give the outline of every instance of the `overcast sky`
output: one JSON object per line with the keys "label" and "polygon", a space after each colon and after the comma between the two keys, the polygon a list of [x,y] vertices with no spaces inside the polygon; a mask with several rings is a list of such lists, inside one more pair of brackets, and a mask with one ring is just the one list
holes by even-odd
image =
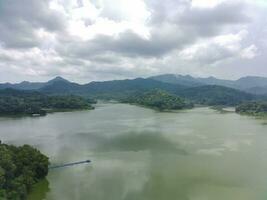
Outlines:
{"label": "overcast sky", "polygon": [[23,80],[36,81],[44,81],[59,75],[74,81],[83,83],[95,80],[104,80],[143,77],[164,73],[187,74],[200,77],[215,76],[221,78],[236,79],[242,76],[250,75],[267,76],[267,0],[261,0],[125,0],[0,0],[0,82],[18,82]]}

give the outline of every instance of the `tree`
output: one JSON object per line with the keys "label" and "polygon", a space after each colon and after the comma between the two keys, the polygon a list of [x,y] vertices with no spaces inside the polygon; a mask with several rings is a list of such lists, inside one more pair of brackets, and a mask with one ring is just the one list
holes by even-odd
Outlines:
{"label": "tree", "polygon": [[33,184],[37,183],[38,181],[42,179],[47,175],[48,171],[48,167],[49,163],[48,158],[36,149],[28,145],[25,145],[20,147],[16,147],[12,145],[0,144],[0,156],[1,154],[0,161],[0,199],[8,199],[17,200],[26,199],[27,192],[29,191]]}

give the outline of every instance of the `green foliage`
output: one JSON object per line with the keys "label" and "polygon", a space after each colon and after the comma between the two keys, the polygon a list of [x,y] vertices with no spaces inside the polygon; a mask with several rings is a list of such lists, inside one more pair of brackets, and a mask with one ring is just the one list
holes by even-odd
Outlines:
{"label": "green foliage", "polygon": [[174,92],[179,89],[184,89],[185,87],[172,84],[164,83],[150,79],[137,78],[137,79],[128,80],[130,79],[122,80],[107,81],[99,82],[92,82],[88,84],[82,85],[78,85],[74,83],[54,82],[56,83],[46,86],[39,91],[49,94],[75,94],[79,95],[88,96],[95,98],[119,100],[133,94],[137,92],[142,92],[151,90],[156,89],[160,89],[169,92]]}
{"label": "green foliage", "polygon": [[161,90],[153,90],[151,91],[137,94],[126,99],[122,102],[129,103],[131,103],[145,106],[161,110],[177,110],[187,108],[192,108],[193,106],[194,105],[182,99],[177,96],[173,95]]}
{"label": "green foliage", "polygon": [[48,166],[49,164],[48,157],[42,154],[36,149],[28,145],[25,145],[20,147],[16,147],[12,145],[0,144],[0,199],[4,199],[17,200],[26,199],[27,192],[31,189],[32,185],[36,183],[47,175],[48,171]]}
{"label": "green foliage", "polygon": [[261,102],[249,102],[243,103],[236,107],[236,111],[237,113],[253,115],[267,115],[267,101],[263,101]]}
{"label": "green foliage", "polygon": [[216,105],[233,106],[239,104],[243,102],[248,101],[255,99],[256,99],[256,96],[234,89],[221,86],[211,85],[209,86],[204,86],[189,88],[182,91],[179,91],[177,94],[182,97],[192,100],[194,103],[213,106]]}
{"label": "green foliage", "polygon": [[66,96],[50,96],[46,95],[36,92],[23,91],[19,91],[11,89],[8,89],[0,91],[0,115],[9,115],[24,114],[29,115],[36,114],[45,115],[48,110],[62,110],[85,109],[90,109],[94,108],[89,104],[94,102],[91,100],[87,100],[84,98],[77,96],[70,95]]}
{"label": "green foliage", "polygon": [[[142,93],[153,90],[157,89],[162,90],[174,95],[188,99],[193,102],[198,104],[211,105],[218,105],[233,106],[246,101],[256,100],[260,98],[263,99],[263,96],[258,96],[246,93],[239,90],[223,86],[209,85],[198,86],[199,84],[191,77],[183,77],[182,82],[175,82],[174,80],[168,83],[151,79],[144,79],[140,78],[129,80],[103,81],[105,82],[92,82],[88,84],[83,85],[79,85],[72,83],[56,82],[45,87],[40,91],[50,94],[75,94],[101,99],[116,100],[120,101],[126,98],[134,96],[137,93]],[[211,83],[214,84],[221,82],[218,80],[213,83],[214,79],[210,79]]]}

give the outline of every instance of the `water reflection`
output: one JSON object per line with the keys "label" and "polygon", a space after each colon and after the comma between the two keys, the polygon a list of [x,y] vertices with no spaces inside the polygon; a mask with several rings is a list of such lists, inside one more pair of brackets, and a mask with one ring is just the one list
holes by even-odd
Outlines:
{"label": "water reflection", "polygon": [[97,148],[97,150],[108,151],[145,151],[156,152],[160,153],[161,152],[179,154],[186,155],[187,153],[185,150],[179,147],[179,144],[176,144],[166,138],[160,133],[158,132],[145,131],[143,132],[129,132],[114,136],[107,140]]}
{"label": "water reflection", "polygon": [[69,113],[58,113],[37,119],[27,118],[19,120],[8,120],[0,121],[1,139],[15,144],[30,143],[49,155],[53,164],[70,162],[89,159],[93,162],[87,165],[82,165],[50,171],[48,176],[49,184],[41,183],[37,185],[30,196],[30,200],[74,200],[92,199],[98,200],[187,200],[265,200],[267,188],[267,162],[266,158],[267,150],[267,126],[262,124],[265,120],[229,113],[223,115],[207,108],[198,108],[180,113],[161,113],[134,106],[118,104],[98,106],[94,111]]}

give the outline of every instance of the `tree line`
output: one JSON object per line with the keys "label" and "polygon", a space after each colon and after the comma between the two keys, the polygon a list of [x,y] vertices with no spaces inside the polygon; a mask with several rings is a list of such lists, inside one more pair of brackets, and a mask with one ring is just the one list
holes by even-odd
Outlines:
{"label": "tree line", "polygon": [[161,110],[178,110],[188,108],[192,108],[193,106],[194,105],[190,102],[175,95],[170,94],[162,90],[153,90],[147,92],[141,93],[137,93],[123,100],[122,102],[127,103],[136,104],[156,109]]}
{"label": "tree line", "polygon": [[71,95],[61,96],[51,96],[43,94],[38,92],[20,91],[15,90],[11,89],[6,89],[1,91],[0,92],[0,115],[15,115],[20,114],[31,115],[35,114],[44,115],[48,112],[55,111],[67,110],[84,109],[93,109],[92,103],[96,103],[92,100],[86,99],[82,97],[78,96]]}
{"label": "tree line", "polygon": [[18,147],[12,145],[2,144],[0,140],[0,199],[9,200],[23,200],[27,198],[27,194],[33,185],[45,177],[48,173],[48,168],[49,162],[48,158],[44,155],[38,150],[28,145],[25,145]]}
{"label": "tree line", "polygon": [[236,112],[241,114],[258,115],[267,115],[267,101],[254,101],[252,102],[247,102],[243,103],[236,107]]}

